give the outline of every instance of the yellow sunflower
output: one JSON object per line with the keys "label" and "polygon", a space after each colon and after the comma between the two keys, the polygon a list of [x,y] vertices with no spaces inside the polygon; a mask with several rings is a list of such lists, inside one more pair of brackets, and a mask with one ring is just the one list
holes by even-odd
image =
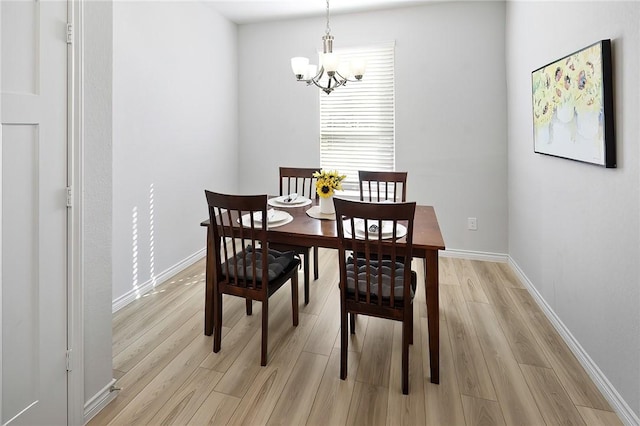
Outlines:
{"label": "yellow sunflower", "polygon": [[323,170],[314,173],[313,176],[317,179],[316,186],[316,190],[319,196],[325,198],[333,196],[335,190],[341,190],[342,188],[341,182],[346,178],[346,175],[340,175],[336,170],[328,171]]}

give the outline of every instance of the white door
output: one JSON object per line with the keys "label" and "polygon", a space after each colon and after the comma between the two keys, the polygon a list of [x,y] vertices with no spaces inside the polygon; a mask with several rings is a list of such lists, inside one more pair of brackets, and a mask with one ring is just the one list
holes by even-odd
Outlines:
{"label": "white door", "polygon": [[56,0],[1,0],[1,79],[2,105],[0,109],[2,126],[1,149],[1,239],[2,343],[2,394],[1,424],[55,425],[67,423],[67,380],[66,361],[67,339],[67,210],[65,197],[67,180],[67,49],[66,38],[67,2]]}

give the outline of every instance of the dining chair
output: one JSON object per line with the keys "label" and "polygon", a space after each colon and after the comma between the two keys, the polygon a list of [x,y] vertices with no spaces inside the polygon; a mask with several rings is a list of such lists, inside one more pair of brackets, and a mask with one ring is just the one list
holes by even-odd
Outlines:
{"label": "dining chair", "polygon": [[[309,168],[279,167],[279,195],[284,195],[294,193],[312,199],[319,199],[318,195],[316,191],[316,183],[317,179],[313,177],[314,172],[319,171],[321,168]],[[314,280],[317,280],[319,276],[318,261],[318,247],[277,244],[272,246],[277,250],[292,251],[299,255],[303,256],[303,266],[305,297],[305,305],[309,302],[308,298],[310,281],[310,261],[309,261],[311,249],[313,249]]]}
{"label": "dining chair", "polygon": [[[389,319],[402,322],[402,393],[408,395],[409,344],[413,344],[413,299],[416,291],[417,275],[411,268],[413,244],[412,239],[416,203],[374,203],[335,199],[339,247],[341,334],[340,378],[344,380],[347,375],[348,335],[347,322],[348,314],[360,314]],[[382,364],[378,368],[386,368]]]}
{"label": "dining chair", "polygon": [[358,172],[359,176],[360,201],[379,202],[387,201],[398,202],[406,202],[406,194],[407,172],[393,172],[371,171],[361,171]]}
{"label": "dining chair", "polygon": [[206,272],[213,277],[213,313],[214,335],[213,352],[218,353],[221,348],[221,340],[223,301],[223,294],[246,298],[247,315],[251,315],[252,300],[262,302],[262,332],[261,365],[265,366],[267,362],[268,318],[268,299],[290,279],[291,286],[293,325],[297,327],[299,320],[298,293],[298,270],[301,260],[292,252],[280,252],[269,247],[267,236],[267,221],[258,219],[267,217],[267,195],[230,195],[205,191],[214,241],[211,261],[206,262],[213,269]]}

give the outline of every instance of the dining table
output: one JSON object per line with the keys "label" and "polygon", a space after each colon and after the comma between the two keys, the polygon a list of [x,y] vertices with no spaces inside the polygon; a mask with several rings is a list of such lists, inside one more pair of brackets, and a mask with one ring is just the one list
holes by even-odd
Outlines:
{"label": "dining table", "polygon": [[[439,272],[438,267],[439,251],[446,249],[433,206],[417,205],[414,218],[413,243],[413,257],[424,259],[425,292],[427,309],[430,367],[430,382],[439,384]],[[307,210],[313,208],[319,203],[315,200],[300,207],[290,206],[281,209],[289,213],[294,219],[283,225],[275,227],[269,227],[267,231],[268,242],[304,246],[315,246],[331,249],[338,249],[339,242],[335,220],[320,219],[307,215]],[[210,219],[205,219],[200,225],[207,228],[206,270],[205,323],[204,329],[205,335],[211,335],[213,331],[213,272],[215,268],[213,256],[214,244],[221,244],[214,240]]]}

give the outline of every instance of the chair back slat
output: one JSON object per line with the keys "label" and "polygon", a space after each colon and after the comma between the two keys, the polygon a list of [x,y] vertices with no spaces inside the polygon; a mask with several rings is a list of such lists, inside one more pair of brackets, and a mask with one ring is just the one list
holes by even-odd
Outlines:
{"label": "chair back slat", "polygon": [[313,177],[313,173],[319,171],[321,168],[307,168],[279,167],[280,176],[279,195],[285,195],[293,193],[312,199],[317,199],[318,195],[316,189],[317,178]]}
{"label": "chair back slat", "polygon": [[358,171],[359,177],[360,201],[379,202],[385,201],[402,202],[406,202],[406,192],[407,172],[394,172],[364,171]]}

